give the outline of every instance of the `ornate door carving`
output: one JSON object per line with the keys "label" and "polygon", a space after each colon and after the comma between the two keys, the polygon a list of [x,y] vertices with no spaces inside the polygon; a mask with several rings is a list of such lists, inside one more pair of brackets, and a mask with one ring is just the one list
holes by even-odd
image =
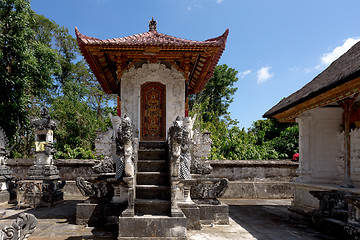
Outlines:
{"label": "ornate door carving", "polygon": [[141,128],[141,141],[166,141],[166,133],[165,129],[166,123],[166,86],[160,83],[156,82],[148,82],[141,85],[141,106],[140,110]]}

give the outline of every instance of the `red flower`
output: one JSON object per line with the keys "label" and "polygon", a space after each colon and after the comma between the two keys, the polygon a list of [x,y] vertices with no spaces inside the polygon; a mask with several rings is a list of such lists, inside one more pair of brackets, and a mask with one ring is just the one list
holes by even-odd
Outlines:
{"label": "red flower", "polygon": [[293,155],[293,159],[291,160],[295,161],[298,161],[299,159],[299,153],[297,153]]}

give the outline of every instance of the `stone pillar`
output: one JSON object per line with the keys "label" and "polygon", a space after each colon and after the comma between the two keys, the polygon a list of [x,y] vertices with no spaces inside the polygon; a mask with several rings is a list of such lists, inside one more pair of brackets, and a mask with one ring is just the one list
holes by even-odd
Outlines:
{"label": "stone pillar", "polygon": [[299,167],[297,171],[299,175],[299,176],[296,181],[299,182],[310,182],[311,180],[310,158],[310,135],[311,131],[310,131],[312,116],[310,113],[305,113],[296,118],[296,121],[299,125]]}
{"label": "stone pillar", "polygon": [[8,147],[8,140],[3,129],[0,126],[0,203],[7,202],[10,200],[9,187],[10,182],[12,178],[12,171],[9,166],[6,165],[7,156],[9,153],[7,149]]}
{"label": "stone pillar", "polygon": [[337,175],[338,179],[343,179],[344,177],[344,131],[339,131],[337,134],[338,148],[338,152],[336,157]]}
{"label": "stone pillar", "polygon": [[359,94],[360,93],[356,93],[353,97],[344,99],[338,102],[338,104],[342,107],[344,111],[343,113],[344,133],[344,180],[342,184],[341,183],[341,187],[347,187],[352,188],[355,186],[354,185],[351,178],[351,161],[350,157],[351,151],[350,124],[350,119],[352,107]]}
{"label": "stone pillar", "polygon": [[358,127],[350,132],[351,142],[351,174],[360,174],[360,130]]}
{"label": "stone pillar", "polygon": [[122,217],[132,217],[135,215],[135,211],[134,208],[136,195],[135,188],[134,177],[124,177],[123,179],[124,181],[127,185],[128,200],[128,204],[127,209],[125,209],[122,213]]}

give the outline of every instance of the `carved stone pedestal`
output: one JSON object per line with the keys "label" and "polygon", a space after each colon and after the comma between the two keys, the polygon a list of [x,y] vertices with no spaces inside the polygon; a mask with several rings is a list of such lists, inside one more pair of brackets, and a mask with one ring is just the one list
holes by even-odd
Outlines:
{"label": "carved stone pedestal", "polygon": [[178,206],[182,211],[186,217],[187,221],[187,229],[199,230],[201,229],[200,214],[200,210],[198,206],[194,202],[190,203],[186,202],[178,202]]}
{"label": "carved stone pedestal", "polygon": [[76,224],[81,225],[87,225],[92,227],[105,229],[115,234],[117,233],[119,221],[119,217],[127,207],[127,199],[122,196],[125,190],[124,182],[117,182],[115,179],[115,173],[102,173],[92,179],[92,183],[88,182],[83,179],[78,179],[77,182],[78,189],[86,196],[90,197],[82,203],[78,203],[76,207]]}
{"label": "carved stone pedestal", "polygon": [[82,203],[78,203],[76,209],[76,224],[81,225],[87,225],[91,227],[104,228],[108,229],[115,233],[117,230],[119,222],[119,217],[126,207],[126,204],[122,203],[114,203],[110,202],[104,203],[98,203],[87,201]]}
{"label": "carved stone pedestal", "polygon": [[197,205],[200,211],[200,223],[206,225],[214,224],[219,225],[229,225],[229,209],[228,205],[216,200],[216,202],[212,201],[200,200],[194,200],[194,201]]}
{"label": "carved stone pedestal", "polygon": [[29,168],[28,177],[24,180],[19,181],[17,191],[18,207],[24,207],[51,206],[57,204],[63,201],[63,193],[61,190],[65,184],[65,182],[59,182],[60,178],[58,170],[56,166],[52,165],[34,165]]}

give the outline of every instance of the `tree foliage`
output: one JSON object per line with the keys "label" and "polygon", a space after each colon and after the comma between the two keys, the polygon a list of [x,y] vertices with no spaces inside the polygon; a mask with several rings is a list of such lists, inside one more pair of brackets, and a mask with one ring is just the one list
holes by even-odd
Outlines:
{"label": "tree foliage", "polygon": [[200,116],[204,122],[219,121],[219,117],[224,116],[228,116],[228,108],[231,102],[233,102],[233,94],[236,92],[237,88],[233,87],[235,82],[238,80],[237,75],[238,72],[234,69],[229,67],[225,64],[216,66],[213,76],[206,85],[204,89],[201,93],[189,96],[189,105],[190,109],[201,108]]}
{"label": "tree foliage", "polygon": [[277,152],[279,158],[292,158],[293,154],[298,153],[298,139],[299,131],[297,123],[282,123],[275,119],[268,119],[266,120],[259,120],[254,122],[252,126],[247,133],[256,136],[255,145],[265,145],[269,146]]}
{"label": "tree foliage", "polygon": [[190,105],[190,115],[194,116],[196,113],[198,117],[195,126],[199,128],[203,131],[205,130],[210,131],[213,142],[210,159],[268,159],[291,158],[294,153],[298,152],[298,128],[296,124],[282,123],[272,119],[255,121],[252,127],[246,131],[237,126],[237,121],[230,118],[228,108],[233,99],[233,95],[237,89],[234,85],[238,79],[236,76],[237,71],[224,65],[216,66],[213,77],[207,84],[203,92],[191,97]]}
{"label": "tree foliage", "polygon": [[2,0],[0,3],[0,60],[0,116],[5,116],[0,118],[0,124],[4,129],[9,139],[12,144],[18,140],[20,127],[27,127],[29,122],[29,107],[31,98],[40,96],[42,91],[50,87],[53,81],[52,76],[57,70],[58,66],[55,60],[56,56],[55,52],[45,44],[35,40],[35,33],[31,26],[34,20],[34,12],[32,11],[28,0]]}
{"label": "tree foliage", "polygon": [[5,117],[0,118],[0,124],[5,130],[7,135],[15,147],[12,152],[12,157],[30,157],[34,141],[33,130],[29,125],[29,119],[39,116],[41,106],[46,105],[49,109],[50,115],[59,123],[58,128],[54,133],[56,147],[59,152],[58,156],[81,157],[93,157],[95,130],[99,128],[104,129],[111,124],[107,116],[110,111],[114,115],[115,109],[106,105],[115,98],[105,94],[83,60],[80,60],[80,53],[75,39],[71,36],[66,28],[47,18],[32,11],[28,0],[1,0],[0,5],[0,85],[0,114]]}

